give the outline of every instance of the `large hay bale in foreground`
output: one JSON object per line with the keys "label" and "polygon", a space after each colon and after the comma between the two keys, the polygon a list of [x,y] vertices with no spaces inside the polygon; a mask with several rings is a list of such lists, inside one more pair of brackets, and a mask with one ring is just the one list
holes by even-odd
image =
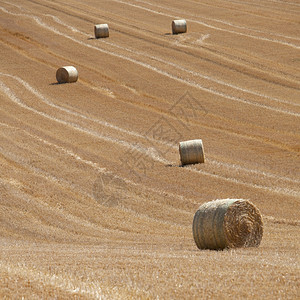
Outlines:
{"label": "large hay bale in foreground", "polygon": [[109,37],[109,28],[108,24],[97,24],[99,25],[95,25],[94,28],[95,38],[104,38]]}
{"label": "large hay bale in foreground", "polygon": [[182,19],[183,20],[173,20],[172,23],[172,33],[175,34],[183,33],[187,32],[187,27],[186,20]]}
{"label": "large hay bale in foreground", "polygon": [[203,144],[201,139],[195,139],[197,140],[192,140],[181,142],[179,144],[179,148],[180,158],[182,165],[200,163],[204,163],[204,151]]}
{"label": "large hay bale in foreground", "polygon": [[78,72],[76,68],[72,66],[65,66],[63,67],[58,69],[56,73],[56,78],[58,82],[59,83],[69,83],[76,82],[78,79]]}
{"label": "large hay bale in foreground", "polygon": [[200,249],[205,249],[220,250],[226,248],[249,247],[258,247],[261,241],[263,233],[263,224],[261,215],[258,209],[249,201],[238,199],[225,199],[223,200],[217,200],[206,203],[200,206],[194,217],[193,224],[193,234],[196,245]]}

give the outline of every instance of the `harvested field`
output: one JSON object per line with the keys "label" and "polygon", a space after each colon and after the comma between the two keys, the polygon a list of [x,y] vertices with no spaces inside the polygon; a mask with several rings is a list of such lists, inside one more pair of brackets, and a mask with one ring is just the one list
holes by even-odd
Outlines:
{"label": "harvested field", "polygon": [[[300,159],[300,1],[267,0],[239,1],[118,0],[102,1],[0,0],[0,254],[0,298],[37,299],[155,299],[300,299]],[[192,225],[194,215],[201,204],[216,199],[249,199],[259,210],[263,217],[264,232],[260,247],[220,251],[199,250],[193,239]],[[181,167],[177,143],[201,138],[205,148],[205,163]],[[78,72],[78,82],[57,84],[55,71],[62,66],[74,66]],[[188,32],[173,36],[171,24],[174,19],[186,19]],[[94,37],[94,24],[109,24],[109,37],[101,40]]]}

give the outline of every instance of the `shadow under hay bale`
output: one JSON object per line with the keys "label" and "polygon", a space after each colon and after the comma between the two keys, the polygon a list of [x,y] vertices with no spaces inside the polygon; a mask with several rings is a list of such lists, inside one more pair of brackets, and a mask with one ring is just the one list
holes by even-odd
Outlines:
{"label": "shadow under hay bale", "polygon": [[261,241],[263,233],[263,223],[261,215],[258,209],[251,202],[240,199],[226,199],[222,200],[217,200],[206,203],[200,206],[194,217],[193,224],[193,234],[196,245],[200,249],[221,250],[227,248],[250,247],[258,247]]}

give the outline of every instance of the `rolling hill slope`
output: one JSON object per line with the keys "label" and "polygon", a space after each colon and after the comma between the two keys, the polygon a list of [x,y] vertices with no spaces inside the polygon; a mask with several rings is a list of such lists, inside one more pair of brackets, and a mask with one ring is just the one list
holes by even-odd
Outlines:
{"label": "rolling hill slope", "polygon": [[[300,2],[275,0],[253,1],[169,1],[116,0],[108,1],[50,0],[0,1],[0,250],[0,297],[34,299],[87,299],[100,298],[113,299],[152,298],[221,299],[236,298],[295,299],[300,296],[299,230],[300,226],[300,145]],[[215,252],[198,250],[193,240],[192,227],[193,216],[201,203],[222,198],[247,198],[259,208],[264,220],[264,235],[260,247]],[[178,141],[199,138],[203,140],[206,158],[205,164],[180,167]],[[66,64],[76,66],[80,80],[71,84],[56,84],[55,71]],[[178,18],[187,19],[188,33],[179,35],[171,35],[171,21]],[[110,27],[110,38],[94,40],[93,25],[107,22]]]}

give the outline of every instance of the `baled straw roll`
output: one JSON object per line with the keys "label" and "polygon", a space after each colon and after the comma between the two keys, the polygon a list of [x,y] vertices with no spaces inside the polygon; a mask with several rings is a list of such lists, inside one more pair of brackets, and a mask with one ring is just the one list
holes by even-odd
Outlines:
{"label": "baled straw roll", "polygon": [[204,151],[203,144],[201,139],[195,139],[197,140],[192,140],[180,142],[179,145],[179,149],[181,164],[183,165],[200,163],[204,163],[205,158],[204,155]]}
{"label": "baled straw roll", "polygon": [[193,234],[196,245],[200,249],[205,249],[218,250],[226,248],[249,247],[258,247],[261,241],[263,233],[263,224],[261,215],[258,209],[250,202],[246,200],[236,199],[226,199],[222,200],[217,200],[206,203],[200,206],[194,217],[193,224]]}
{"label": "baled straw roll", "polygon": [[94,25],[94,29],[95,37],[98,38],[104,38],[109,37],[109,28],[108,24],[97,24],[99,25]]}
{"label": "baled straw roll", "polygon": [[186,20],[182,19],[183,20],[173,20],[172,23],[172,32],[173,34],[186,33],[187,31],[187,27]]}
{"label": "baled straw roll", "polygon": [[78,79],[78,72],[76,68],[72,66],[65,66],[63,67],[58,69],[56,73],[56,78],[58,82],[59,83],[69,83],[76,82]]}

